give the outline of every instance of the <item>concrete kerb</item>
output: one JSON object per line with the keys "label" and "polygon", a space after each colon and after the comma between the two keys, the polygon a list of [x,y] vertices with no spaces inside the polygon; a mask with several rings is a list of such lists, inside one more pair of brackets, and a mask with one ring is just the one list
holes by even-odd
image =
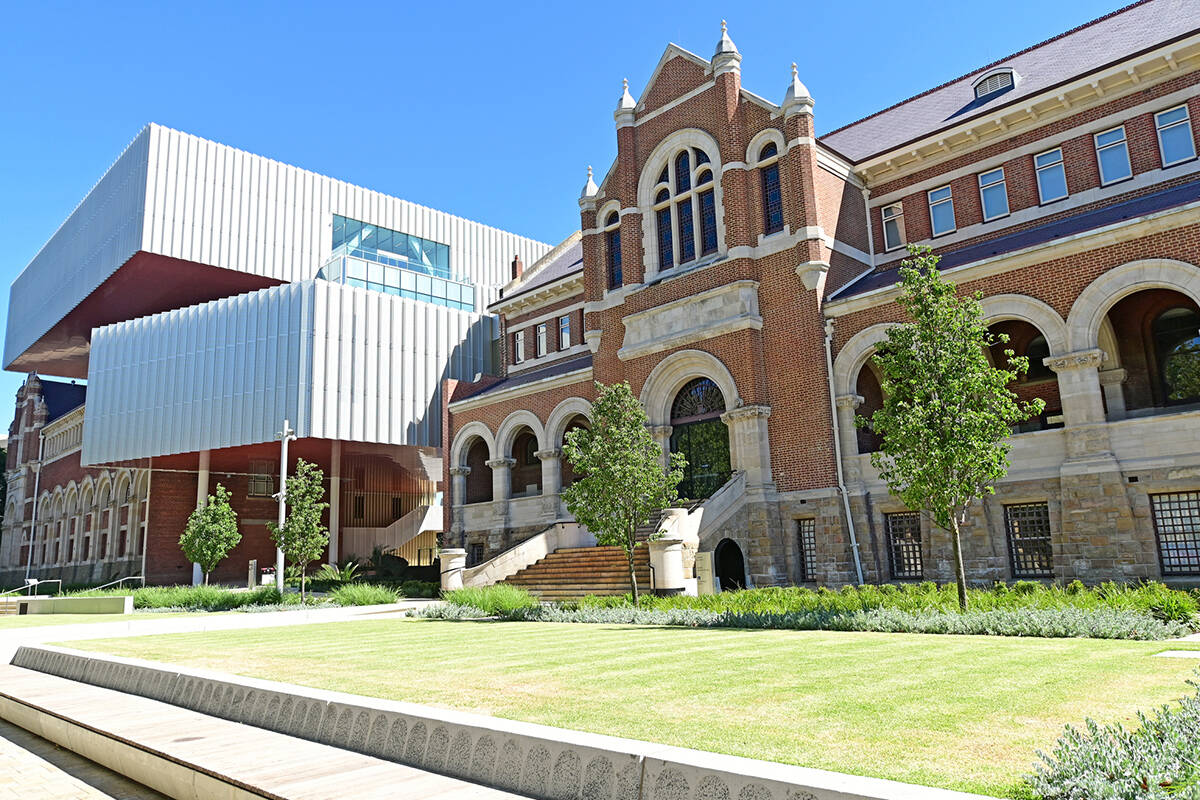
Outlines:
{"label": "concrete kerb", "polygon": [[982,796],[563,729],[404,702],[370,698],[190,668],[40,645],[19,647],[12,665],[156,699],[207,714],[544,800],[708,800],[713,797],[740,800],[963,800]]}

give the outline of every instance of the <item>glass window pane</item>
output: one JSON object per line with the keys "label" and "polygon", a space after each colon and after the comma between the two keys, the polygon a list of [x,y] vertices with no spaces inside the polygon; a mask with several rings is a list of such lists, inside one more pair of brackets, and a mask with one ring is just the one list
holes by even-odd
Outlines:
{"label": "glass window pane", "polygon": [[885,249],[890,250],[901,246],[903,237],[900,231],[899,219],[891,218],[884,221],[884,227]]}
{"label": "glass window pane", "polygon": [[1053,166],[1038,170],[1037,175],[1040,198],[1043,203],[1062,198],[1067,196],[1067,187],[1063,165],[1059,163]]}
{"label": "glass window pane", "polygon": [[679,193],[687,191],[691,186],[691,182],[690,161],[688,152],[684,149],[677,157],[675,163],[675,192]]}
{"label": "glass window pane", "polygon": [[436,260],[437,243],[427,240],[422,240],[422,260],[425,265],[429,267],[434,267]]}
{"label": "glass window pane", "polygon": [[468,304],[473,311],[475,304],[475,288],[468,286],[463,288],[463,301]]}
{"label": "glass window pane", "polygon": [[1168,125],[1172,123],[1181,121],[1187,117],[1187,108],[1181,105],[1180,107],[1162,112],[1156,115],[1156,122],[1160,127]]}
{"label": "glass window pane", "polygon": [[346,259],[347,276],[352,279],[366,279],[366,263],[358,259]]}
{"label": "glass window pane", "polygon": [[442,244],[436,244],[436,256],[435,265],[443,271],[448,272],[450,267],[449,260],[449,246]]}
{"label": "glass window pane", "polygon": [[400,270],[395,267],[387,266],[384,271],[385,278],[384,279],[385,284],[391,287],[400,287]]}
{"label": "glass window pane", "polygon": [[702,255],[717,252],[718,240],[715,213],[715,204],[713,192],[709,191],[700,195],[701,231],[701,245]]}
{"label": "glass window pane", "polygon": [[1163,164],[1169,164],[1193,158],[1196,154],[1190,124],[1182,123],[1160,130],[1159,137]]}
{"label": "glass window pane", "polygon": [[937,201],[946,199],[951,197],[951,187],[948,186],[929,192],[929,199],[931,203]]}
{"label": "glass window pane", "polygon": [[933,235],[936,235],[950,231],[955,228],[955,220],[952,200],[931,205],[931,218]]}
{"label": "glass window pane", "polygon": [[990,219],[1008,214],[1009,210],[1005,183],[999,182],[983,188],[981,192],[982,196],[984,219]]}
{"label": "glass window pane", "polygon": [[1004,180],[1004,173],[1003,168],[1001,168],[984,173],[979,176],[980,185],[985,186]]}
{"label": "glass window pane", "polygon": [[1123,128],[1118,128],[1096,135],[1096,144],[1101,147],[1118,142],[1123,140],[1125,135]]}
{"label": "glass window pane", "polygon": [[340,215],[333,215],[333,229],[332,248],[336,248],[344,243],[346,234],[346,218]]}
{"label": "glass window pane", "polygon": [[363,225],[362,232],[361,247],[366,250],[372,250],[376,249],[377,245],[376,227],[372,225]]}
{"label": "glass window pane", "polygon": [[430,295],[432,292],[432,280],[430,277],[423,275],[417,275],[416,286],[416,291],[421,294]]}
{"label": "glass window pane", "polygon": [[384,280],[384,266],[374,262],[367,262],[367,278],[370,283],[383,284]]}
{"label": "glass window pane", "polygon": [[346,240],[350,247],[356,247],[360,244],[362,223],[356,220],[346,219]]}
{"label": "glass window pane", "polygon": [[1107,183],[1128,178],[1132,174],[1126,144],[1123,143],[1101,149],[1098,153],[1102,182]]}
{"label": "glass window pane", "polygon": [[693,214],[691,198],[689,198],[678,204],[678,214],[680,245],[680,262],[684,263],[695,259],[695,244]]}
{"label": "glass window pane", "polygon": [[403,289],[412,291],[415,290],[416,274],[410,271],[402,270],[400,277],[400,284]]}
{"label": "glass window pane", "polygon": [[671,216],[670,207],[661,209],[656,212],[656,222],[658,238],[659,256],[659,269],[667,269],[674,265],[672,246],[673,242]]}
{"label": "glass window pane", "polygon": [[1061,162],[1062,158],[1061,148],[1038,155],[1035,159],[1036,166],[1041,167],[1056,163]]}
{"label": "glass window pane", "polygon": [[417,237],[409,235],[407,238],[407,248],[405,255],[409,260],[417,264],[421,263],[421,240]]}

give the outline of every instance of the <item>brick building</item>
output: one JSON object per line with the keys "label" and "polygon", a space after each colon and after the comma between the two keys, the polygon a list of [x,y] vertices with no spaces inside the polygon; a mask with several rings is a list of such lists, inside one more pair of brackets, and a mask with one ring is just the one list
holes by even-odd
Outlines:
{"label": "brick building", "polygon": [[370,556],[375,545],[398,550],[411,561],[431,563],[440,523],[442,380],[491,372],[496,321],[485,310],[507,278],[513,252],[532,263],[550,249],[548,245],[152,124],[138,135],[12,285],[5,345],[4,368],[28,373],[9,434],[8,499],[0,541],[0,589],[18,585],[26,575],[84,583],[141,575],[156,584],[199,579],[177,545],[189,513],[221,484],[231,491],[243,539],[214,575],[218,581],[245,581],[248,562],[275,563],[266,522],[276,520],[281,448],[277,435],[287,420],[298,439],[290,444],[288,471],[299,457],[315,463],[326,473],[331,560]]}
{"label": "brick building", "polygon": [[1200,354],[1200,175],[1196,115],[1200,115],[1200,6],[1185,0],[1145,0],[821,136],[816,104],[794,69],[778,104],[741,86],[740,54],[725,29],[710,60],[669,45],[637,99],[625,88],[614,114],[618,155],[597,185],[590,171],[580,200],[580,231],[528,267],[514,261],[511,280],[490,308],[499,316],[502,369],[496,377],[446,385],[443,430],[450,541],[466,547],[475,570],[503,578],[505,556],[540,534],[572,524],[559,493],[572,477],[559,448],[570,426],[587,424],[594,382],[628,381],[642,401],[663,452],[681,451],[690,459],[682,493],[701,503],[665,519],[692,554],[710,552],[724,586],[952,578],[947,536],[891,497],[870,464],[873,436],[853,423],[882,402],[871,355],[889,325],[900,321],[896,271],[908,243],[931,245],[962,292],[983,292],[986,318],[1034,366],[1014,390],[1046,399],[1046,413],[1013,431],[1011,472],[964,527],[965,562],[971,579],[1195,580],[1200,573],[1200,389],[1194,379]]}

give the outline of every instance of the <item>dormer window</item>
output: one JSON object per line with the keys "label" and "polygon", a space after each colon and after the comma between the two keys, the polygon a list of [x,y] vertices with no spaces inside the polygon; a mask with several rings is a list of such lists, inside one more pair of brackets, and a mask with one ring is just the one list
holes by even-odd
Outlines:
{"label": "dormer window", "polygon": [[1015,73],[1011,70],[1001,70],[985,75],[974,84],[975,100],[982,100],[998,94],[1014,87],[1015,83]]}

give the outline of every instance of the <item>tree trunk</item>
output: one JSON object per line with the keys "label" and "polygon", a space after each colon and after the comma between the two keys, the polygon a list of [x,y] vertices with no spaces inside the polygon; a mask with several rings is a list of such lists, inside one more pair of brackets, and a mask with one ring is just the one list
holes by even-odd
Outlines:
{"label": "tree trunk", "polygon": [[204,584],[206,587],[209,583],[209,572],[205,571],[207,572],[204,572]]}
{"label": "tree trunk", "polygon": [[968,600],[966,588],[966,579],[962,553],[959,524],[957,514],[950,514],[955,573],[960,610],[965,612],[968,608]]}
{"label": "tree trunk", "polygon": [[306,564],[301,565],[301,585],[300,590],[301,606],[305,605],[305,595],[306,579],[305,570]]}
{"label": "tree trunk", "polygon": [[632,591],[633,601],[635,608],[639,607],[639,594],[634,563],[634,549],[626,549],[627,562],[629,571],[630,583]]}

